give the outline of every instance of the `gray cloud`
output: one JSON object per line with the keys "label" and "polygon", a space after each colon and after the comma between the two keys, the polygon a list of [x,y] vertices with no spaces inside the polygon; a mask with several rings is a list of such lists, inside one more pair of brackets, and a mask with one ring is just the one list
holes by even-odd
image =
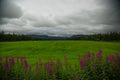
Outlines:
{"label": "gray cloud", "polygon": [[4,18],[12,19],[13,18],[18,18],[22,16],[22,11],[20,7],[18,6],[13,2],[15,0],[0,0],[0,24],[2,24],[7,23]]}
{"label": "gray cloud", "polygon": [[[15,4],[13,0],[10,3],[10,0],[5,0],[5,4],[9,4],[8,7],[10,8],[6,8],[2,6],[0,10],[4,10],[0,14],[1,21],[0,22],[1,29],[5,31],[8,31],[25,34],[44,34],[49,35],[68,36],[74,34],[80,34],[101,33],[112,31],[120,32],[120,17],[119,19],[120,13],[120,0],[77,0],[70,0],[69,2],[61,0],[57,2],[56,0],[51,0],[51,2],[50,2],[46,0],[30,0],[32,1],[26,0],[20,0],[24,2],[19,4],[21,4],[21,7],[19,7]],[[22,13],[21,8],[22,6],[24,9],[23,13]],[[6,12],[10,10],[12,12]],[[66,2],[66,4],[64,4],[64,1]],[[56,5],[53,5],[53,3],[55,4],[56,2]],[[24,12],[24,15],[21,15],[23,14]],[[13,15],[12,13],[13,11]]]}
{"label": "gray cloud", "polygon": [[[101,32],[109,32],[111,31],[120,32],[120,17],[119,19],[120,15],[120,0],[105,0],[107,1],[101,0],[99,4],[100,5],[101,5],[105,7],[101,9],[95,9],[97,10],[93,11],[84,10],[76,14],[74,14],[70,16],[67,17],[67,19],[61,20],[60,21],[61,24],[69,25],[74,24],[79,24],[77,25],[83,29],[81,30],[84,30],[86,32],[91,32],[89,33],[94,32],[98,33]],[[89,26],[90,27],[85,27],[85,25]],[[89,30],[89,28],[92,28],[92,30]]]}

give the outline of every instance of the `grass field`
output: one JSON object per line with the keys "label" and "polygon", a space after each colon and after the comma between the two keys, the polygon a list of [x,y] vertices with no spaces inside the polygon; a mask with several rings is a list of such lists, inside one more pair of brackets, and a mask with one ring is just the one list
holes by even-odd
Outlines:
{"label": "grass field", "polygon": [[26,56],[30,64],[34,64],[34,63],[38,58],[42,58],[43,62],[44,61],[51,58],[54,59],[58,59],[58,58],[62,60],[64,59],[64,55],[67,55],[69,59],[70,62],[72,63],[77,62],[77,55],[79,54],[83,55],[82,54],[89,52],[88,51],[92,52],[97,53],[98,50],[101,49],[103,50],[103,54],[120,53],[120,42],[106,42],[90,41],[20,41],[18,42],[0,42],[0,56],[4,57],[7,56]]}

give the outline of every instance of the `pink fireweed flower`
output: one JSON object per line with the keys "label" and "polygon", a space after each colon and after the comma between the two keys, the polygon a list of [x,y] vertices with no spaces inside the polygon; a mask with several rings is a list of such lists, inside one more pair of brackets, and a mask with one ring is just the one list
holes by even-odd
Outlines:
{"label": "pink fireweed flower", "polygon": [[4,68],[9,69],[10,69],[10,66],[8,62],[6,60],[3,65]]}
{"label": "pink fireweed flower", "polygon": [[120,54],[118,57],[118,61],[120,62]]}
{"label": "pink fireweed flower", "polygon": [[14,63],[14,57],[10,57],[12,58],[9,58],[9,62]]}
{"label": "pink fireweed flower", "polygon": [[112,64],[113,60],[113,55],[106,55],[106,60],[107,62],[111,62]]}
{"label": "pink fireweed flower", "polygon": [[116,55],[106,55],[106,61],[114,65],[115,66],[119,65],[120,64],[120,60],[118,58],[119,56],[115,54]]}
{"label": "pink fireweed flower", "polygon": [[49,73],[50,74],[54,73],[53,72],[53,65],[52,65],[48,62],[46,63],[45,63],[44,67],[45,71]]}
{"label": "pink fireweed flower", "polygon": [[84,68],[85,64],[85,63],[84,59],[81,59],[79,63],[81,68]]}
{"label": "pink fireweed flower", "polygon": [[90,59],[91,55],[91,53],[89,51],[87,54],[88,59]]}
{"label": "pink fireweed flower", "polygon": [[27,70],[29,66],[27,60],[24,60],[23,63],[24,66]]}
{"label": "pink fireweed flower", "polygon": [[99,59],[102,57],[102,50],[99,50],[97,54],[96,53],[96,58]]}
{"label": "pink fireweed flower", "polygon": [[114,62],[115,58],[115,56],[113,55],[109,55],[109,60],[110,62]]}

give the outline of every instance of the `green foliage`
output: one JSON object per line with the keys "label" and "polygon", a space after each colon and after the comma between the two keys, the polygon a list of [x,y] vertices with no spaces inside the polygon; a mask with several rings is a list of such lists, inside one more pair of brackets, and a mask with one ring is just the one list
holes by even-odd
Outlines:
{"label": "green foliage", "polygon": [[97,34],[88,35],[84,35],[77,37],[79,36],[75,37],[74,36],[72,37],[68,39],[75,40],[88,40],[101,41],[120,41],[120,32],[108,32],[110,33]]}
{"label": "green foliage", "polygon": [[35,40],[39,40],[28,36],[22,35],[18,35],[14,33],[12,34],[5,34],[4,32],[0,32],[0,41],[22,41]]}

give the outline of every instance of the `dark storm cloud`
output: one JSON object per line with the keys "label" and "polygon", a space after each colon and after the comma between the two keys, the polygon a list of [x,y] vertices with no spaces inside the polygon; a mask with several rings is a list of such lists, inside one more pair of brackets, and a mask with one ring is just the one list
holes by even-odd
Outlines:
{"label": "dark storm cloud", "polygon": [[[105,12],[107,13],[103,16],[107,16],[105,17],[106,19],[106,23],[108,23],[108,25],[110,28],[107,27],[103,30],[106,31],[104,30],[109,31],[113,31],[120,32],[120,0],[107,0],[108,4],[108,10],[110,10]],[[108,3],[108,1],[109,1],[109,2]]]}
{"label": "dark storm cloud", "polygon": [[13,18],[18,18],[22,16],[22,11],[20,7],[15,4],[13,0],[0,0],[0,24],[3,24],[7,22],[3,19],[6,18],[10,18],[8,19]]}

